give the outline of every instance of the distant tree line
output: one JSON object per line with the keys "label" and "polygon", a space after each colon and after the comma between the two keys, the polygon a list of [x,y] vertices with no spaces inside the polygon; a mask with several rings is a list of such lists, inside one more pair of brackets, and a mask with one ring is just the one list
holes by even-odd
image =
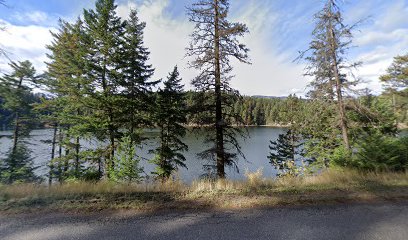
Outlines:
{"label": "distant tree line", "polygon": [[[274,97],[244,96],[238,101],[234,102],[234,112],[242,117],[242,121],[236,123],[237,125],[248,126],[270,126],[272,127],[289,126],[291,122],[291,102],[295,99],[299,100],[300,104],[307,106],[311,101],[307,98],[298,97],[295,95],[290,95],[287,97]],[[395,121],[403,127],[408,124],[408,111],[407,113],[408,99],[403,95],[407,93],[386,90],[385,92],[378,96],[370,93],[370,91],[365,92],[360,98],[360,102],[368,96],[373,101],[389,105],[395,115]],[[0,111],[0,119],[1,129],[8,130],[13,129],[13,121],[12,114],[9,110],[1,108]],[[49,126],[40,121],[40,116],[38,112],[34,111],[31,113],[34,117],[32,121],[36,129],[41,129]],[[183,103],[188,107],[193,106],[193,99],[194,91],[185,91],[185,99]],[[40,103],[42,98],[43,99],[48,97],[43,94],[36,93],[38,94],[32,94],[31,97],[35,103]],[[194,127],[194,120],[191,113],[187,112],[186,115],[187,117],[186,124]],[[302,114],[304,113],[298,112],[297,114]]]}

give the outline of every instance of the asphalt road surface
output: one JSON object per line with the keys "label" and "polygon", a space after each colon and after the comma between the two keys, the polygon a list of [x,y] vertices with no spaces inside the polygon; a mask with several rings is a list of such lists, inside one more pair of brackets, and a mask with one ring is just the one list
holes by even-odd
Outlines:
{"label": "asphalt road surface", "polygon": [[408,202],[400,203],[362,204],[347,204],[332,206],[291,207],[234,211],[180,212],[170,212],[145,215],[126,212],[85,215],[70,215],[57,213],[45,214],[10,216],[0,215],[0,240],[43,240],[72,239],[89,240],[150,239],[166,240],[187,239],[218,239],[222,240],[237,239],[285,239],[299,239],[312,240],[316,239],[333,240],[358,239],[377,240],[408,240]]}

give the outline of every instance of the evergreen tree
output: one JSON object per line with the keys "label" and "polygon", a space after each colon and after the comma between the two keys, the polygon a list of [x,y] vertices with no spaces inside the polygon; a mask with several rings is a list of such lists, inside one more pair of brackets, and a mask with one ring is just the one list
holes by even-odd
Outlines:
{"label": "evergreen tree", "polygon": [[[129,136],[133,144],[139,144],[142,139],[139,129],[152,126],[151,116],[153,100],[152,88],[159,81],[149,81],[154,71],[148,62],[149,53],[143,42],[143,31],[146,24],[139,21],[136,11],[132,10],[129,19],[124,21],[117,16],[115,0],[97,0],[95,10],[84,10],[83,21],[79,19],[75,24],[61,22],[60,31],[54,34],[54,43],[48,47],[51,51],[50,57],[51,61],[48,65],[51,80],[49,84],[51,90],[57,97],[51,100],[53,107],[59,110],[56,117],[60,128],[64,129],[65,138],[63,141],[66,154],[60,161],[64,162],[63,172],[68,171],[73,160],[74,173],[77,178],[81,170],[80,158],[97,160],[99,171],[109,175],[109,170],[114,168],[115,150],[120,139],[125,135]],[[88,150],[80,152],[79,138],[94,138],[109,143],[92,151]],[[70,141],[75,138],[75,142]]]}
{"label": "evergreen tree", "polygon": [[382,81],[388,86],[396,90],[400,90],[405,89],[408,87],[408,52],[407,54],[400,56],[395,57],[393,62],[391,66],[387,69],[387,74],[381,76],[380,80]]}
{"label": "evergreen tree", "polygon": [[293,176],[297,175],[298,171],[297,170],[297,157],[303,155],[303,151],[301,149],[302,144],[298,135],[289,129],[285,134],[279,134],[277,141],[270,141],[269,149],[272,151],[269,154],[268,158],[270,162],[278,171],[278,176],[284,176],[288,175]]}
{"label": "evergreen tree", "polygon": [[255,107],[254,110],[254,123],[256,124],[250,124],[253,125],[265,125],[265,113],[264,111],[262,99],[260,101],[256,101]]}
{"label": "evergreen tree", "polygon": [[[354,26],[348,26],[343,23],[344,22],[341,11],[336,0],[327,0],[323,9],[315,15],[316,22],[316,26],[313,32],[313,38],[308,51],[302,53],[300,57],[304,57],[309,63],[306,74],[315,77],[311,85],[313,89],[310,93],[311,97],[330,102],[337,101],[337,106],[338,120],[343,140],[343,144],[346,149],[350,149],[349,127],[348,127],[344,97],[345,90],[357,83],[347,79],[347,75],[343,70],[358,66],[358,63],[349,65],[345,62],[347,51],[351,43],[352,36],[351,31]],[[312,52],[308,55],[305,55],[309,52]]]}
{"label": "evergreen tree", "polygon": [[121,88],[120,91],[121,119],[122,125],[128,130],[133,142],[138,144],[142,139],[139,133],[138,129],[152,126],[151,114],[150,113],[154,111],[152,102],[154,102],[152,91],[152,87],[156,85],[159,81],[149,81],[155,71],[148,62],[150,53],[144,45],[143,39],[144,35],[143,31],[146,25],[145,23],[140,21],[135,10],[132,10],[126,23],[125,32],[123,38],[123,45],[121,61],[121,77],[118,82]]}
{"label": "evergreen tree", "polygon": [[197,124],[211,126],[206,142],[213,146],[199,155],[203,158],[211,159],[216,162],[217,170],[217,174],[219,178],[225,178],[225,165],[233,165],[237,155],[241,153],[239,145],[235,137],[237,128],[232,128],[231,123],[239,118],[233,111],[233,105],[239,98],[239,93],[230,87],[232,67],[229,59],[234,58],[241,62],[248,63],[248,48],[243,44],[239,43],[238,38],[244,35],[248,30],[244,24],[238,23],[232,23],[227,20],[229,8],[229,4],[228,0],[199,0],[188,9],[188,13],[190,17],[190,22],[195,23],[195,28],[191,36],[192,40],[190,45],[187,49],[187,56],[196,58],[190,64],[192,68],[198,69],[200,73],[192,82],[193,85],[201,94],[197,96],[196,102],[201,104],[195,109],[200,109],[200,113],[197,117]]}
{"label": "evergreen tree", "polygon": [[387,92],[391,97],[394,113],[399,117],[396,119],[403,123],[408,123],[407,119],[408,113],[408,53],[401,56],[394,57],[394,61],[391,65],[387,70],[387,74],[380,77],[380,79],[384,84],[386,88]]}
{"label": "evergreen tree", "polygon": [[[90,84],[86,75],[86,64],[85,57],[87,53],[86,36],[82,22],[79,18],[76,23],[72,24],[60,20],[60,28],[58,32],[52,33],[54,40],[52,44],[46,47],[51,51],[48,55],[50,62],[47,63],[48,67],[48,78],[44,83],[52,94],[53,92],[53,97],[45,100],[38,108],[40,111],[45,112],[44,117],[47,121],[51,121],[54,126],[61,129],[65,134],[66,138],[61,140],[59,144],[64,146],[67,154],[62,158],[60,157],[57,162],[55,158],[52,162],[60,164],[65,167],[58,166],[63,171],[56,174],[61,176],[70,177],[68,171],[72,164],[73,170],[71,171],[77,179],[81,173],[80,144],[80,138],[89,134],[89,129],[93,127],[87,120],[87,116],[86,112],[89,112],[89,106],[86,105],[87,101],[86,94],[88,91]],[[76,140],[71,142],[72,138]]]}
{"label": "evergreen tree", "polygon": [[32,105],[34,102],[31,91],[36,84],[40,77],[36,75],[36,71],[32,65],[32,63],[28,61],[18,62],[19,63],[12,62],[10,65],[12,69],[11,74],[6,74],[0,78],[0,91],[3,101],[3,107],[13,113],[14,122],[13,137],[13,145],[12,147],[13,151],[17,149],[17,146],[21,136],[25,136],[29,134],[32,126]]}
{"label": "evergreen tree", "polygon": [[[121,103],[119,99],[120,84],[122,55],[123,42],[122,41],[125,31],[125,25],[117,15],[116,10],[115,0],[97,0],[95,10],[84,10],[84,26],[88,41],[86,45],[88,50],[86,56],[87,77],[90,82],[88,86],[86,94],[88,96],[85,104],[92,110],[87,117],[88,122],[91,127],[90,131],[101,141],[107,140],[109,143],[104,153],[105,159],[105,169],[109,170],[114,168],[114,160],[116,143],[121,134],[119,130],[120,125],[117,121],[120,115]],[[106,172],[109,178],[109,171]]]}
{"label": "evergreen tree", "polygon": [[156,154],[156,158],[152,161],[157,165],[156,169],[153,173],[163,180],[168,179],[174,171],[175,171],[180,167],[186,167],[185,162],[185,158],[181,152],[188,150],[188,146],[182,142],[180,138],[184,137],[186,133],[186,128],[182,125],[186,124],[187,107],[186,106],[185,95],[177,67],[175,67],[173,71],[168,77],[167,81],[164,82],[164,88],[159,90],[157,94],[155,121],[160,130],[160,146],[152,152]]}
{"label": "evergreen tree", "polygon": [[30,155],[29,149],[23,144],[19,143],[16,147],[11,149],[7,154],[6,158],[0,160],[0,182],[7,184],[27,182],[34,182],[40,180],[35,174],[34,171],[39,167],[34,167],[33,159]]}
{"label": "evergreen tree", "polygon": [[13,137],[13,143],[5,159],[0,159],[0,181],[10,184],[16,182],[24,182],[36,179],[32,160],[29,151],[24,144],[22,137],[28,136],[33,127],[32,121],[33,115],[32,105],[35,103],[35,99],[33,98],[32,89],[40,78],[36,73],[36,72],[30,61],[17,62],[12,62],[10,65],[13,71],[9,74],[6,74],[0,78],[0,91],[3,102],[3,107],[8,110],[13,114],[14,122]]}
{"label": "evergreen tree", "polygon": [[396,122],[396,116],[393,111],[393,107],[391,102],[386,98],[382,97],[378,97],[370,93],[370,91],[366,89],[366,93],[362,96],[352,101],[348,104],[350,107],[349,113],[350,119],[355,125],[351,130],[351,134],[355,136],[360,136],[359,138],[364,142],[364,138],[375,133],[391,136],[395,136],[398,132]]}
{"label": "evergreen tree", "polygon": [[140,160],[136,154],[136,148],[129,136],[124,136],[121,140],[118,145],[117,150],[115,157],[115,164],[111,170],[110,168],[110,179],[116,181],[124,181],[129,183],[136,181],[136,182],[141,180],[141,174],[144,170],[139,165]]}

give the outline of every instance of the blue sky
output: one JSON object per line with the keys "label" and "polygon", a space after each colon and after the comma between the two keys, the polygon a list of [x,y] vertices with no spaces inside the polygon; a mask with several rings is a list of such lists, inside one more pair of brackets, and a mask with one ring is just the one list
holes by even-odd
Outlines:
{"label": "blue sky", "polygon": [[[324,0],[231,0],[230,19],[248,24],[251,33],[242,39],[251,50],[252,65],[235,64],[235,79],[231,83],[245,95],[286,95],[290,93],[304,94],[308,80],[302,76],[304,63],[293,63],[299,50],[304,50],[311,39],[311,32],[313,28],[313,14],[321,8]],[[369,18],[361,24],[355,34],[354,47],[348,56],[351,61],[363,61],[364,65],[354,73],[367,82],[362,87],[368,87],[379,93],[381,88],[378,78],[386,69],[395,55],[404,54],[408,51],[408,0],[343,0],[342,6],[346,23],[351,24],[361,19]],[[82,8],[92,8],[95,2],[91,0],[6,0],[8,7],[0,7],[0,21],[6,28],[6,32],[0,32],[0,45],[7,50],[12,60],[32,60],[39,71],[45,70],[46,52],[45,45],[53,41],[49,31],[55,31],[59,18],[71,21],[77,18],[82,12]],[[197,73],[193,70],[187,68],[184,49],[188,44],[192,26],[187,20],[184,7],[191,4],[194,0],[117,0],[119,16],[126,17],[130,8],[136,8],[139,12],[140,18],[147,22],[145,41],[151,52],[151,62],[156,69],[155,78],[164,78],[176,63],[178,65],[187,88],[190,81]],[[0,61],[0,69],[7,72],[7,60],[3,57]]]}

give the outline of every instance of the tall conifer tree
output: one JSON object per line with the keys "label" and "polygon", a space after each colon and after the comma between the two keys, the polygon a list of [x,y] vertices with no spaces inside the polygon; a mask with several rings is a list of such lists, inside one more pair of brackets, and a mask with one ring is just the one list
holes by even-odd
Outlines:
{"label": "tall conifer tree", "polygon": [[121,99],[121,118],[120,120],[125,128],[129,130],[129,135],[133,143],[140,143],[141,139],[138,129],[145,127],[151,127],[152,123],[150,114],[154,109],[151,108],[153,100],[152,95],[152,88],[160,81],[149,81],[154,72],[151,64],[148,63],[150,53],[144,45],[144,29],[146,25],[144,22],[140,22],[136,10],[132,10],[130,14],[129,18],[126,22],[125,32],[123,36],[123,48],[121,54],[121,77],[118,83],[121,87],[120,93]]}
{"label": "tall conifer tree", "polygon": [[0,78],[0,92],[4,102],[2,106],[12,112],[13,112],[14,123],[13,134],[13,152],[17,147],[21,135],[26,135],[29,133],[32,117],[31,119],[33,99],[31,97],[31,90],[37,83],[40,77],[36,73],[36,71],[30,61],[17,62],[19,63],[13,62],[9,64],[12,69],[11,74],[6,74]]}
{"label": "tall conifer tree", "polygon": [[407,125],[408,107],[408,52],[407,54],[395,57],[393,62],[389,68],[387,69],[387,73],[380,77],[380,79],[384,84],[388,93],[392,96],[392,103],[394,112],[397,116],[397,125],[399,120]]}
{"label": "tall conifer tree", "polygon": [[[53,97],[45,101],[39,108],[45,110],[52,110],[53,116],[45,116],[52,119],[54,125],[64,131],[66,138],[64,141],[59,143],[64,145],[67,154],[63,159],[59,159],[59,164],[65,165],[63,169],[68,170],[70,165],[74,166],[72,170],[76,178],[80,176],[81,169],[80,148],[80,138],[86,136],[90,127],[85,114],[89,109],[86,104],[87,100],[86,94],[89,87],[88,79],[86,76],[86,61],[85,57],[87,53],[86,36],[84,30],[82,21],[79,19],[73,24],[62,21],[60,23],[60,28],[58,32],[52,33],[54,40],[52,44],[48,46],[50,53],[48,56],[50,60],[48,63],[48,77],[45,83],[49,91],[53,93]],[[67,175],[66,171],[57,174]],[[73,137],[75,142],[70,142]],[[68,163],[73,159],[73,164]]]}
{"label": "tall conifer tree", "polygon": [[327,0],[322,10],[315,15],[316,25],[313,34],[313,39],[310,45],[309,50],[301,54],[309,63],[306,74],[315,77],[311,85],[313,89],[310,93],[311,97],[331,103],[335,101],[337,105],[338,123],[341,133],[344,147],[350,150],[350,144],[349,129],[345,106],[344,95],[345,91],[351,86],[357,83],[347,78],[347,72],[344,71],[360,64],[359,63],[351,64],[346,64],[346,53],[350,46],[352,37],[351,31],[355,25],[351,26],[344,24],[342,13],[337,0]]}
{"label": "tall conifer tree", "polygon": [[96,10],[84,10],[84,26],[88,41],[86,45],[88,49],[86,57],[87,77],[91,81],[87,94],[89,96],[86,103],[92,110],[91,115],[88,116],[88,120],[93,128],[92,131],[98,139],[103,141],[107,140],[109,143],[105,153],[106,161],[105,169],[112,169],[114,166],[114,158],[116,145],[117,141],[121,136],[117,119],[120,107],[118,95],[120,75],[121,51],[123,47],[121,40],[125,32],[125,25],[116,12],[117,7],[114,0],[96,0]]}
{"label": "tall conifer tree", "polygon": [[196,58],[190,63],[191,67],[200,71],[200,73],[192,82],[197,91],[201,93],[195,101],[201,105],[198,108],[200,112],[197,116],[197,123],[201,125],[210,125],[212,131],[210,131],[206,141],[213,146],[200,154],[201,157],[215,160],[217,169],[217,174],[219,178],[225,178],[225,165],[233,165],[238,153],[241,153],[239,145],[235,138],[236,128],[231,128],[231,123],[239,117],[233,114],[233,104],[239,97],[239,92],[231,88],[229,82],[232,77],[232,67],[229,59],[234,58],[243,63],[249,63],[248,54],[249,49],[237,40],[249,31],[245,24],[228,22],[229,0],[199,0],[188,9],[188,13],[190,17],[190,21],[195,24],[195,28],[191,36],[192,40],[190,45],[187,49],[187,56]]}
{"label": "tall conifer tree", "polygon": [[33,181],[37,179],[34,173],[35,168],[29,151],[22,140],[23,137],[28,136],[32,129],[33,109],[34,100],[32,96],[32,88],[36,85],[40,78],[36,73],[36,71],[30,61],[17,62],[10,63],[12,70],[11,74],[6,74],[0,78],[0,95],[1,93],[4,108],[12,112],[14,120],[13,135],[13,143],[5,159],[0,159],[0,181],[9,184],[16,182],[20,182]]}
{"label": "tall conifer tree", "polygon": [[153,162],[157,165],[156,169],[154,173],[162,180],[168,179],[174,171],[175,171],[180,167],[186,167],[185,162],[185,158],[182,153],[183,152],[188,150],[188,146],[180,139],[185,136],[186,132],[184,125],[186,122],[187,111],[185,95],[177,67],[176,66],[164,83],[164,88],[158,91],[155,110],[155,121],[160,130],[159,147],[152,152],[156,154],[156,157]]}

